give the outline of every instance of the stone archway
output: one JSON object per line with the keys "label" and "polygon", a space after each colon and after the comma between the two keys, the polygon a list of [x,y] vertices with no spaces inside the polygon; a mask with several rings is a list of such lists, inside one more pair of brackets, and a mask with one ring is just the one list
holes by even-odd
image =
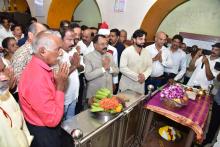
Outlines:
{"label": "stone archway", "polygon": [[148,33],[147,38],[148,41],[154,41],[154,36],[158,29],[161,23],[168,14],[174,9],[178,6],[189,0],[169,0],[169,2],[166,0],[158,0],[158,1],[154,3],[154,4],[147,13],[144,18],[140,27]]}
{"label": "stone archway", "polygon": [[[98,27],[98,24],[101,23],[102,19],[101,17],[101,13],[98,5],[96,0],[81,0],[81,2],[77,7],[73,13],[73,18],[75,19],[71,19],[77,22],[81,25],[85,25],[91,27]],[[88,12],[88,7],[90,8]]]}
{"label": "stone archway", "polygon": [[59,28],[60,21],[63,20],[71,20],[72,16],[73,13],[78,5],[81,1],[82,0],[52,0],[50,7],[48,12],[47,23],[51,28]]}

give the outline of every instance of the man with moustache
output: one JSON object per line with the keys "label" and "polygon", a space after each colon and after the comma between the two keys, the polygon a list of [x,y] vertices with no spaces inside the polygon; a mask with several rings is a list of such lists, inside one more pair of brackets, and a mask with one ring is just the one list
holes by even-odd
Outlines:
{"label": "man with moustache", "polygon": [[[108,44],[107,49],[107,53],[108,51],[111,55],[112,54],[113,59],[114,63],[118,66],[118,53],[116,48],[111,45],[110,44],[110,30],[108,24],[105,22],[103,22],[100,26],[98,33],[99,34],[104,35],[106,39]],[[113,91],[115,95],[117,92],[117,86],[119,79],[118,81],[118,76],[114,76],[113,79]]]}
{"label": "man with moustache", "polygon": [[[81,27],[82,36],[81,40],[77,43],[76,48],[79,48],[80,52],[80,55],[82,60],[82,62],[85,56],[86,55],[91,52],[95,50],[94,49],[93,42],[92,43],[93,34],[92,30],[87,27],[83,31]],[[83,97],[85,94],[86,93],[82,90],[86,89],[86,85],[87,86],[84,74],[84,71],[80,73],[80,84],[81,84],[79,97],[79,99],[80,97],[79,102],[83,103],[85,103],[81,105],[85,105],[84,104],[86,105],[87,101],[83,99]],[[82,86],[84,86],[84,89],[82,89]],[[79,110],[76,111],[79,112]],[[84,65],[84,62],[83,63]]]}
{"label": "man with moustache", "polygon": [[189,86],[199,86],[204,89],[208,89],[208,85],[213,83],[213,79],[215,79],[219,72],[214,68],[216,63],[219,62],[220,62],[220,43],[215,43],[217,44],[212,45],[212,51],[211,55],[204,55],[202,54],[202,50],[199,50],[193,58],[190,63],[189,68],[194,70],[193,74],[192,75],[187,84]]}
{"label": "man with moustache", "polygon": [[78,98],[79,92],[79,79],[77,67],[78,69],[80,66],[80,58],[79,54],[73,46],[74,46],[74,33],[72,29],[65,29],[62,33],[61,31],[61,36],[63,40],[62,50],[61,51],[60,62],[63,63],[67,63],[67,64],[69,68],[69,74],[67,88],[65,92],[64,109],[64,120],[66,120],[74,116],[75,114],[75,109]]}
{"label": "man with moustache", "polygon": [[92,40],[92,34],[93,34],[91,30],[92,29],[87,28],[83,31],[82,36],[82,40],[80,40],[77,44],[78,47],[79,45],[80,49],[80,54],[82,54],[84,56],[89,53],[95,50],[94,49],[94,48]]}
{"label": "man with moustache", "polygon": [[118,65],[120,65],[120,58],[122,53],[125,48],[125,47],[120,41],[119,43],[119,39],[120,31],[117,29],[112,29],[110,30],[109,41],[110,45],[111,45],[117,49],[118,57]]}
{"label": "man with moustache", "polygon": [[[76,104],[75,113],[76,114],[80,113],[83,109],[83,99],[85,95],[86,85],[85,77],[84,74],[84,70],[82,71],[83,70],[79,71],[79,81],[80,83],[78,100]],[[74,47],[75,49],[80,55],[80,63],[83,67],[84,68],[85,64],[84,66],[83,59],[83,55],[82,53],[80,54],[81,51],[80,46],[78,46],[78,43],[81,39],[81,35],[82,33],[81,28],[78,24],[74,23],[72,24],[70,25],[72,26],[70,26],[74,33]]]}
{"label": "man with moustache", "polygon": [[190,78],[191,77],[194,70],[195,69],[191,69],[190,70],[189,65],[192,59],[196,54],[199,49],[197,45],[193,45],[189,50],[188,48],[188,53],[186,55],[186,63],[187,67],[186,72],[184,76],[184,79],[183,84],[185,84],[185,86],[188,82]]}
{"label": "man with moustache", "polygon": [[172,37],[171,47],[167,50],[169,51],[172,62],[173,63],[172,66],[166,67],[164,69],[165,73],[164,74],[165,78],[164,83],[167,83],[168,81],[169,80],[174,81],[172,80],[177,81],[181,80],[186,72],[186,53],[180,49],[180,45],[181,45],[183,41],[183,37],[180,35],[174,35],[173,39]]}
{"label": "man with moustache", "polygon": [[98,34],[98,28],[94,27],[90,27],[91,30],[93,34],[93,39],[94,37],[95,36]]}
{"label": "man with moustache", "polygon": [[[219,112],[220,114],[220,90],[219,86],[220,76],[220,71],[215,68],[217,62],[219,62],[220,64],[220,43],[214,43],[216,44],[212,45],[211,55],[204,55],[201,50],[197,51],[196,55],[193,57],[189,65],[189,69],[194,70],[191,77],[186,85],[191,86],[198,86],[202,88],[207,90],[209,85],[210,84],[214,84],[214,88],[213,91],[212,92],[214,96],[212,108],[212,112],[208,131],[206,135],[206,137],[201,146],[202,147],[212,142],[219,127],[220,121]],[[217,92],[215,91],[214,90],[217,90]]]}
{"label": "man with moustache", "polygon": [[33,139],[33,136],[31,136],[27,128],[26,123],[23,117],[23,115],[18,104],[17,103],[14,98],[9,91],[9,85],[11,78],[7,75],[10,75],[13,71],[6,69],[4,64],[1,58],[0,59],[0,146],[3,147],[28,147],[30,146]]}
{"label": "man with moustache", "polygon": [[139,29],[134,32],[132,37],[135,44],[131,46],[126,48],[122,53],[120,63],[120,71],[122,74],[121,79],[119,85],[119,91],[132,90],[139,93],[144,94],[145,92],[144,88],[145,82],[146,79],[150,76],[152,69],[152,60],[151,56],[148,51],[144,48],[143,48],[145,44],[146,33],[142,30]]}
{"label": "man with moustache", "polygon": [[[125,48],[125,47],[120,41],[119,43],[119,39],[120,31],[117,29],[113,29],[111,30],[110,31],[109,40],[109,44],[116,48],[117,49],[117,53],[118,57],[117,55],[118,63],[118,67],[120,64],[120,58],[122,53]],[[116,87],[114,91],[114,94],[117,94],[118,90],[118,88],[119,84],[117,83],[116,82]],[[118,77],[118,81],[120,81],[121,75],[121,73],[119,73]]]}
{"label": "man with moustache", "polygon": [[164,46],[164,42],[165,44],[167,37],[166,39],[166,34],[163,32],[157,32],[155,36],[155,43],[146,47],[147,51],[149,52],[152,57],[152,62],[153,60],[152,67],[152,72],[149,78],[147,79],[145,89],[147,86],[147,85],[151,84],[153,85],[155,90],[159,87],[163,85],[163,80],[164,68],[172,66],[172,61],[169,53],[167,48],[165,47]]}
{"label": "man with moustache", "polygon": [[[58,71],[53,71],[51,67],[58,63],[58,58],[60,54],[60,50],[62,46],[62,40],[57,36],[48,31],[43,31],[38,34],[35,38],[33,44],[34,54],[31,60],[27,65],[23,72],[18,86],[19,94],[19,100],[28,128],[30,132],[34,137],[31,147],[56,147],[69,146],[62,143],[67,143],[66,137],[62,134],[62,130],[60,124],[64,111],[64,92],[66,88],[67,81],[69,70],[67,64],[60,64]],[[69,141],[70,145],[72,145],[72,141]]]}
{"label": "man with moustache", "polygon": [[7,37],[12,37],[13,35],[10,29],[11,25],[10,24],[10,19],[7,17],[1,17],[0,20],[0,49],[2,46],[2,41]]}
{"label": "man with moustache", "polygon": [[107,48],[108,44],[106,39],[104,35],[96,35],[93,40],[95,49],[94,51],[86,55],[84,59],[85,67],[85,76],[88,82],[87,93],[86,98],[90,98],[95,95],[96,91],[101,88],[107,88],[111,90],[112,92],[112,80],[113,76],[117,75],[119,71],[118,68],[114,62],[111,54],[107,52]]}
{"label": "man with moustache", "polygon": [[120,31],[119,41],[124,44],[127,39],[127,31],[123,29]]}
{"label": "man with moustache", "polygon": [[74,23],[70,25],[70,28],[73,30],[74,34],[74,44],[76,47],[77,43],[81,40],[81,28],[78,24]]}

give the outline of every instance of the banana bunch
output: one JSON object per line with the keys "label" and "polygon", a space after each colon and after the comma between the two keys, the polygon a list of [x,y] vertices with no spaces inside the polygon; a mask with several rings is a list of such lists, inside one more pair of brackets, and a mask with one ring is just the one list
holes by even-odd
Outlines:
{"label": "banana bunch", "polygon": [[111,98],[112,96],[111,91],[109,89],[105,88],[102,88],[97,91],[96,92],[95,99],[97,100],[94,102],[97,102],[104,98]]}
{"label": "banana bunch", "polygon": [[93,101],[94,102],[91,106],[91,112],[97,112],[104,111],[104,109],[100,107],[99,103],[100,101],[101,100],[105,98],[111,98],[112,96],[111,91],[109,89],[105,88],[102,88],[96,91],[96,95],[94,96]]}
{"label": "banana bunch", "polygon": [[100,107],[99,103],[93,103],[91,106],[91,110],[89,111],[94,112],[100,112],[104,111],[104,109]]}

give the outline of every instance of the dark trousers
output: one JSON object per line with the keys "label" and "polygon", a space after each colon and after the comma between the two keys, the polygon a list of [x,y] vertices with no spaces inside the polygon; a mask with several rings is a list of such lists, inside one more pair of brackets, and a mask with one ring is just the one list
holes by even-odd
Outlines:
{"label": "dark trousers", "polygon": [[17,103],[19,99],[18,92],[16,92],[17,86],[16,86],[12,89],[10,89],[10,93],[12,94],[16,101]]}
{"label": "dark trousers", "polygon": [[122,74],[123,73],[119,72],[118,77],[118,83],[114,86],[116,86],[115,91],[114,89],[113,93],[115,96],[118,92],[119,88],[119,84]]}
{"label": "dark trousers", "polygon": [[149,93],[148,92],[147,86],[151,84],[154,86],[154,90],[152,91],[157,90],[157,88],[162,86],[163,85],[163,81],[164,79],[162,76],[157,78],[155,77],[149,77],[145,82],[145,94]]}
{"label": "dark trousers", "polygon": [[186,85],[188,82],[190,78],[191,77],[188,77],[184,76],[184,80],[183,84]]}
{"label": "dark trousers", "polygon": [[163,84],[166,84],[169,80],[170,79],[174,79],[176,75],[177,74],[171,73],[166,73],[165,71],[164,76]]}
{"label": "dark trousers", "polygon": [[206,135],[206,139],[204,140],[203,144],[211,143],[215,136],[216,132],[217,132],[220,125],[220,119],[219,115],[220,111],[220,105],[219,105],[214,101],[212,109],[212,113],[211,117],[208,131]]}
{"label": "dark trousers", "polygon": [[27,126],[30,132],[30,134],[34,136],[34,138],[32,142],[31,147],[73,147],[74,145],[73,141],[71,136],[64,131],[60,126],[53,128],[38,126],[33,125],[27,122]]}
{"label": "dark trousers", "polygon": [[75,114],[77,114],[81,112],[82,110],[83,112],[83,101],[84,93],[86,89],[85,90],[85,85],[86,81],[85,83],[85,78],[84,74],[80,74],[79,77],[80,86],[79,89],[79,93],[78,100],[76,104],[75,110]]}

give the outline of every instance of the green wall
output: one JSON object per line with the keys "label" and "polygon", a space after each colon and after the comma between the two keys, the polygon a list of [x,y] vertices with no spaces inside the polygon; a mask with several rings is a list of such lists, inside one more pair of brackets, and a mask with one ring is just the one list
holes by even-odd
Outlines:
{"label": "green wall", "polygon": [[210,35],[219,36],[220,36],[220,0],[191,0],[187,2],[186,2],[175,9],[164,19],[160,26],[158,30],[164,31],[165,32],[171,37],[176,34],[180,32],[185,32]]}
{"label": "green wall", "polygon": [[86,25],[90,27],[92,26],[97,27],[98,27],[98,23],[102,22],[101,21],[101,15],[99,9],[97,5],[96,0],[82,0],[82,1],[76,9],[73,15],[74,15],[74,20],[81,20],[83,21],[79,24],[82,25]]}

